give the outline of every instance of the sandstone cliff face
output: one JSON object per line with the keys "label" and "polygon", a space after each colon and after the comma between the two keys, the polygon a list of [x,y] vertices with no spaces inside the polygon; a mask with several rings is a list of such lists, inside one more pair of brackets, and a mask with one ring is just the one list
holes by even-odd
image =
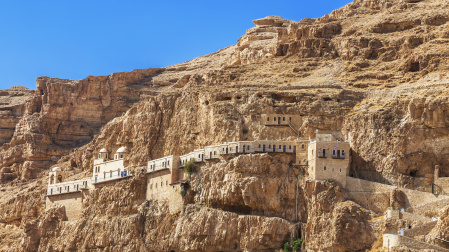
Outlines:
{"label": "sandstone cliff face", "polygon": [[[344,190],[332,183],[298,183],[297,176],[302,172],[291,167],[292,157],[260,155],[243,156],[206,165],[192,178],[192,200],[202,206],[188,205],[183,213],[168,215],[167,206],[159,202],[144,203],[143,187],[140,177],[119,185],[94,192],[86,204],[86,211],[79,222],[62,222],[63,214],[43,211],[45,204],[46,171],[53,165],[61,166],[73,179],[88,175],[92,168],[92,158],[100,148],[106,147],[111,153],[124,144],[130,151],[126,164],[139,170],[149,160],[172,154],[179,155],[207,145],[237,140],[314,138],[316,129],[341,130],[350,142],[352,150],[351,175],[413,188],[424,187],[423,177],[433,173],[436,165],[440,165],[440,176],[449,176],[447,138],[448,84],[448,2],[435,0],[414,1],[371,0],[358,0],[319,19],[307,19],[296,22],[273,17],[255,20],[255,26],[239,39],[237,44],[191,61],[165,68],[140,70],[72,81],[45,77],[38,78],[36,92],[17,88],[2,91],[0,112],[0,180],[0,230],[14,230],[6,237],[2,237],[1,245],[18,248],[16,227],[27,227],[21,247],[27,250],[62,250],[71,248],[121,250],[271,250],[278,247],[299,229],[294,221],[306,222],[306,247],[311,250],[335,250],[346,251],[367,249],[378,235],[368,220],[374,217],[371,212],[346,199]],[[297,125],[299,134],[288,128],[266,128],[259,115],[270,113],[301,115],[301,125]],[[49,230],[38,225],[50,225],[56,230],[43,239],[37,238]],[[296,197],[299,211],[296,215]]]}

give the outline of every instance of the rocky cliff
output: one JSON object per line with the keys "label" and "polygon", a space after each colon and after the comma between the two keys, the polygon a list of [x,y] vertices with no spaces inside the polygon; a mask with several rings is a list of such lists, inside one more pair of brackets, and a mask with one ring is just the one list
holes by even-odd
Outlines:
{"label": "rocky cliff", "polygon": [[[305,248],[312,250],[354,251],[369,248],[378,235],[373,213],[348,200],[344,189],[331,182],[308,182],[297,179],[304,172],[293,167],[291,157],[261,155],[236,157],[203,167],[192,177],[191,200],[183,212],[171,216],[164,204],[143,201],[139,176],[115,186],[96,191],[88,201],[82,219],[76,222],[64,222],[64,209],[45,210],[45,193],[48,169],[54,165],[62,167],[72,179],[88,176],[92,168],[92,158],[98,149],[105,147],[112,151],[125,144],[130,152],[125,162],[137,170],[151,159],[173,154],[183,154],[206,145],[237,140],[314,138],[316,129],[342,131],[350,143],[352,151],[351,175],[412,188],[424,186],[422,178],[434,173],[435,165],[440,167],[440,176],[448,176],[448,111],[449,3],[441,0],[358,0],[319,19],[305,19],[298,22],[272,17],[254,20],[255,27],[248,30],[235,45],[185,63],[158,69],[148,69],[88,78],[76,81],[39,77],[35,92],[18,87],[0,91],[0,207],[0,250],[59,251],[81,248],[85,250],[275,250],[291,237],[299,235],[299,223],[303,223],[302,236],[306,238]],[[302,124],[298,126],[299,135],[289,128],[275,129],[263,126],[260,115],[269,113],[300,114]]]}

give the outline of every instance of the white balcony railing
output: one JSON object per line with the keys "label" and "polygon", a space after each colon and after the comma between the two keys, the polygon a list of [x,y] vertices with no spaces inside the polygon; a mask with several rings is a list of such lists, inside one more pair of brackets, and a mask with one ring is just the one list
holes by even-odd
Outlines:
{"label": "white balcony railing", "polygon": [[88,181],[86,180],[75,180],[77,181],[72,181],[54,184],[48,186],[47,191],[47,195],[55,195],[67,193],[71,193],[81,191],[81,189],[85,189],[88,188]]}

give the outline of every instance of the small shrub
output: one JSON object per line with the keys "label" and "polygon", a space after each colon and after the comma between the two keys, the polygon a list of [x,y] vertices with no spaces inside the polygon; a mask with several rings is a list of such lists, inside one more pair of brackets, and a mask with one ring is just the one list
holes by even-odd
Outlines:
{"label": "small shrub", "polygon": [[187,193],[185,189],[183,187],[180,191],[181,196],[184,197],[186,194]]}
{"label": "small shrub", "polygon": [[284,242],[283,251],[288,252],[294,252],[299,251],[301,250],[301,246],[303,241],[300,237],[299,239],[295,240],[290,239],[290,240],[285,243]]}
{"label": "small shrub", "polygon": [[190,173],[194,172],[195,164],[195,160],[196,159],[192,158],[184,164],[184,171],[189,174],[192,174]]}

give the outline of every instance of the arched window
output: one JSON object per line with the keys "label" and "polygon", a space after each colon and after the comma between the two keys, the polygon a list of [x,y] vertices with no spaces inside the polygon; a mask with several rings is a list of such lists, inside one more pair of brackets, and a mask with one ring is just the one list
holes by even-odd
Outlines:
{"label": "arched window", "polygon": [[324,166],[324,170],[326,170],[326,166]]}
{"label": "arched window", "polygon": [[50,184],[54,184],[55,180],[54,182],[54,175],[51,175],[50,182]]}
{"label": "arched window", "polygon": [[58,183],[64,182],[63,181],[62,175],[58,175]]}

